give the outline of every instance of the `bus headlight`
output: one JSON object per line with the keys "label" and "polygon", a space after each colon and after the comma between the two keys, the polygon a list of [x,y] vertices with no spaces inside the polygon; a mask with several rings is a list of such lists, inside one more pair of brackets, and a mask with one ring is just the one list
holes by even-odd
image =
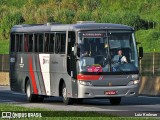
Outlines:
{"label": "bus headlight", "polygon": [[88,86],[92,86],[92,83],[89,81],[80,81],[78,82],[82,85]]}
{"label": "bus headlight", "polygon": [[139,80],[133,80],[129,82],[128,85],[128,86],[131,85],[135,85],[139,83],[141,81]]}

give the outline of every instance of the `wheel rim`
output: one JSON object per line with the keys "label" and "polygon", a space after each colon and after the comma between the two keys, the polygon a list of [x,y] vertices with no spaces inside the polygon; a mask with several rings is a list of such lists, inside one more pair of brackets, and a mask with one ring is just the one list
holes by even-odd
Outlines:
{"label": "wheel rim", "polygon": [[27,94],[28,99],[29,98],[31,93],[30,89],[30,85],[27,86],[27,92],[26,90]]}
{"label": "wheel rim", "polygon": [[66,101],[67,95],[67,90],[64,86],[62,93],[63,91],[62,95],[63,93],[63,97]]}

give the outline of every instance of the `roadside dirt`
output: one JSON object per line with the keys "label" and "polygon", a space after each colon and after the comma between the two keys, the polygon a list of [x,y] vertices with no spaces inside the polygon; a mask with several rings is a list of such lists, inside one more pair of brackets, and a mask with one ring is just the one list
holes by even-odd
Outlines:
{"label": "roadside dirt", "polygon": [[9,73],[7,72],[0,72],[0,85],[9,85]]}

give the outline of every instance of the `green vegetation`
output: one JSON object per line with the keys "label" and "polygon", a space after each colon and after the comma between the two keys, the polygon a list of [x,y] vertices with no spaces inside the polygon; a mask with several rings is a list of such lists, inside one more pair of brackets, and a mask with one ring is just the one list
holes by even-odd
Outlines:
{"label": "green vegetation", "polygon": [[145,52],[160,52],[160,46],[159,48],[160,44],[160,32],[156,31],[157,30],[153,30],[149,29],[151,30],[140,30],[136,32],[137,41],[140,42],[141,42],[142,47],[144,48]]}
{"label": "green vegetation", "polygon": [[[122,118],[117,117],[114,115],[109,115],[101,113],[93,112],[78,112],[74,111],[76,112],[62,111],[50,111],[45,109],[35,108],[27,108],[19,106],[8,104],[0,104],[0,112],[11,112],[13,111],[17,113],[41,113],[42,117],[40,118],[30,118],[28,119],[35,120],[53,120],[53,119],[53,117],[46,117],[47,116],[57,116],[55,117],[54,118],[54,119],[63,120],[63,119],[68,120],[77,120],[75,119],[80,120],[149,120],[147,119],[151,120],[155,120],[152,118],[153,119],[149,118],[128,118],[126,117]],[[45,116],[44,118],[43,115]],[[27,119],[29,118],[24,118]],[[77,116],[79,117],[76,117]]]}
{"label": "green vegetation", "polygon": [[[159,49],[158,44],[160,41],[159,35],[160,33],[160,18],[159,20],[160,12],[160,1],[158,0],[101,0],[0,0],[0,40],[4,40],[9,39],[9,33],[12,26],[16,24],[34,24],[52,22],[60,22],[65,24],[72,23],[76,23],[76,21],[85,20],[90,20],[98,22],[105,22],[112,23],[125,24],[134,27],[136,30],[136,37],[138,41],[142,42],[142,46],[144,46],[144,52],[151,52],[155,49],[156,52],[160,52],[160,47]],[[8,53],[8,51],[4,50],[2,52]],[[3,49],[2,46],[0,49]]]}
{"label": "green vegetation", "polygon": [[9,40],[0,40],[0,54],[9,54]]}

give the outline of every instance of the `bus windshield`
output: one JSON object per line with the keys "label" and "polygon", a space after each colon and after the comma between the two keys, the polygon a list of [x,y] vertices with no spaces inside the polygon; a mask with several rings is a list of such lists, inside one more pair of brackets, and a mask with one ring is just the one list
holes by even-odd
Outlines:
{"label": "bus windshield", "polygon": [[138,58],[136,46],[134,37],[134,33],[130,31],[109,31],[105,32],[101,31],[87,31],[83,32],[79,32],[78,41],[78,45],[80,52],[80,57],[78,66],[79,70],[79,72],[88,72],[86,73],[93,72],[104,73],[127,72],[133,72],[138,71]]}

